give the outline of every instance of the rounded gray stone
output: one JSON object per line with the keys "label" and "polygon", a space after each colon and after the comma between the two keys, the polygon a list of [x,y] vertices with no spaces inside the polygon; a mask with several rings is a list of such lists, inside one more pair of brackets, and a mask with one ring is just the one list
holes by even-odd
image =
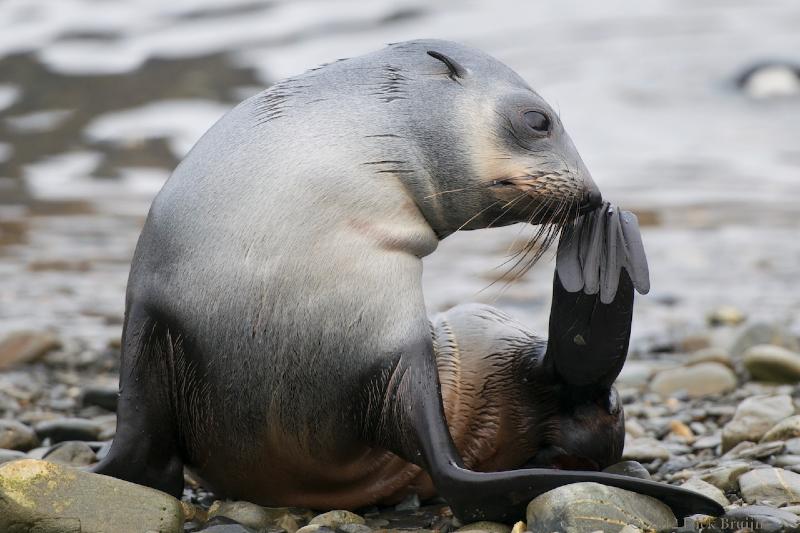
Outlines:
{"label": "rounded gray stone", "polygon": [[209,518],[222,517],[228,518],[247,527],[259,530],[270,528],[281,528],[290,533],[295,533],[299,528],[289,509],[284,507],[278,508],[269,508],[245,501],[220,501],[214,503],[209,510]]}
{"label": "rounded gray stone", "polygon": [[35,432],[40,439],[48,438],[54,443],[71,440],[80,441],[94,441],[99,440],[102,428],[99,424],[90,420],[79,418],[62,418],[58,419],[44,421],[37,423],[34,427]]}
{"label": "rounded gray stone", "polygon": [[735,358],[741,357],[745,351],[754,346],[767,344],[782,347],[796,352],[800,351],[800,343],[797,338],[781,326],[772,324],[760,323],[748,327],[738,336],[731,348],[731,355]]}
{"label": "rounded gray stone", "polygon": [[35,531],[39,533],[62,533],[72,531],[108,531],[111,524],[115,533],[139,533],[147,531],[157,531],[161,533],[180,533],[183,529],[183,510],[179,501],[163,492],[124,481],[40,460],[26,459],[0,464],[0,531]]}
{"label": "rounded gray stone", "polygon": [[622,458],[625,460],[647,463],[657,459],[664,461],[670,459],[670,452],[658,441],[652,438],[642,437],[644,438],[632,439],[625,442]]}
{"label": "rounded gray stone", "polygon": [[724,393],[734,389],[737,384],[736,374],[727,366],[717,362],[700,362],[691,366],[663,370],[657,373],[650,382],[650,389],[664,397],[668,397],[680,391],[685,391],[690,398],[697,398]]}
{"label": "rounded gray stone", "polygon": [[758,468],[742,475],[739,479],[740,491],[744,500],[749,503],[762,503],[777,507],[785,504],[800,503],[800,474],[778,468]]}
{"label": "rounded gray stone", "polygon": [[741,402],[737,408],[732,420],[723,427],[722,436],[722,451],[726,452],[742,441],[758,442],[773,426],[782,420],[794,414],[795,410],[791,397],[787,395],[770,396],[760,395],[748,398]]}
{"label": "rounded gray stone", "polygon": [[609,473],[623,475],[643,479],[651,479],[651,475],[641,463],[631,460],[627,460],[616,463],[604,469],[603,471]]}
{"label": "rounded gray stone", "polygon": [[622,489],[586,482],[566,485],[544,493],[530,502],[526,512],[528,529],[541,532],[560,531],[567,533],[581,533],[615,527],[617,531],[629,524],[644,530],[667,530],[677,525],[677,520],[668,506],[656,499]]}
{"label": "rounded gray stone", "polygon": [[5,449],[21,451],[27,451],[39,446],[39,440],[34,430],[28,426],[20,422],[13,420],[0,419],[0,448]]}
{"label": "rounded gray stone", "polygon": [[61,464],[76,466],[88,466],[96,461],[96,455],[89,445],[81,441],[66,441],[50,449],[44,456],[45,460]]}
{"label": "rounded gray stone", "polygon": [[364,518],[354,513],[344,510],[334,510],[315,516],[309,523],[309,525],[317,525],[329,527],[334,529],[345,524],[365,524]]}
{"label": "rounded gray stone", "polygon": [[795,383],[800,381],[800,353],[795,352],[779,346],[769,345],[756,345],[745,351],[743,355],[743,364],[754,380],[781,383]]}

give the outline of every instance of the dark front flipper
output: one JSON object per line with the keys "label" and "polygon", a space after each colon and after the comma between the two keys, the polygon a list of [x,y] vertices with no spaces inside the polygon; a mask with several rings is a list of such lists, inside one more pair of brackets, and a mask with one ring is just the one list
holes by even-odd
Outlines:
{"label": "dark front flipper", "polygon": [[635,215],[606,203],[602,207],[579,218],[574,225],[566,229],[559,244],[556,273],[554,279],[548,344],[544,365],[566,384],[578,388],[589,386],[608,389],[617,377],[625,361],[629,342],[635,289],[642,293],[649,291],[649,277],[646,258]]}

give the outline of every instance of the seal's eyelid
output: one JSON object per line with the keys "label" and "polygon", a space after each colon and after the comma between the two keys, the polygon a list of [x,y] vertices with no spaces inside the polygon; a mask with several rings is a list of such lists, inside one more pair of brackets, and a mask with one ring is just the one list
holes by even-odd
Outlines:
{"label": "seal's eyelid", "polygon": [[451,58],[445,55],[435,51],[429,50],[427,54],[445,64],[448,68],[451,79],[464,78],[467,73],[467,69]]}

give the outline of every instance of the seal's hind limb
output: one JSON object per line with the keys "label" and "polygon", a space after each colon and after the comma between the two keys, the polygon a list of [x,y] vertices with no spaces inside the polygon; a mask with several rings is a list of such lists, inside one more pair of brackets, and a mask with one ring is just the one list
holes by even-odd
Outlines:
{"label": "seal's hind limb", "polygon": [[[519,519],[530,499],[557,487],[575,482],[595,482],[644,494],[660,499],[680,517],[696,514],[721,515],[724,509],[715,501],[686,489],[646,480],[600,472],[529,468],[497,472],[478,472],[467,469],[451,438],[444,413],[432,341],[420,334],[417,343],[404,350],[391,374],[385,396],[382,422],[376,440],[404,458],[417,464],[428,472],[438,493],[447,500],[456,516],[462,521],[491,520],[506,521]],[[577,404],[607,399],[606,408],[611,415],[616,408],[611,386],[625,360],[630,336],[634,287],[646,289],[646,264],[634,217],[619,213],[613,206],[604,206],[594,218],[588,217],[586,240],[571,239],[562,241],[562,246],[584,242],[561,253],[559,271],[555,274],[550,334],[542,368],[570,397],[570,403]],[[559,274],[563,271],[570,290],[564,286]],[[618,278],[611,281],[607,272],[613,272]],[[534,463],[547,458],[535,456]],[[623,433],[611,431],[620,439]]]}
{"label": "seal's hind limb", "polygon": [[[536,496],[562,485],[579,482],[595,482],[629,490],[658,498],[671,507],[678,517],[696,514],[720,515],[724,511],[720,505],[707,497],[678,487],[641,479],[599,472],[530,468],[498,472],[475,472],[467,469],[453,443],[444,414],[431,341],[421,341],[418,345],[405,350],[392,373],[391,385],[386,394],[386,402],[393,407],[384,411],[383,437],[378,436],[379,441],[399,455],[425,469],[431,477],[436,490],[450,505],[455,515],[463,522],[483,520],[513,521],[524,515],[526,504]],[[391,443],[401,443],[399,447]]]}
{"label": "seal's hind limb", "polygon": [[151,316],[140,306],[132,304],[127,311],[123,334],[116,433],[109,453],[103,460],[92,468],[93,472],[117,478],[158,489],[177,497],[182,494],[184,484],[183,465],[179,452],[178,425],[175,419],[174,400],[169,393],[173,388],[175,369],[176,352],[182,350],[180,343],[164,324]]}

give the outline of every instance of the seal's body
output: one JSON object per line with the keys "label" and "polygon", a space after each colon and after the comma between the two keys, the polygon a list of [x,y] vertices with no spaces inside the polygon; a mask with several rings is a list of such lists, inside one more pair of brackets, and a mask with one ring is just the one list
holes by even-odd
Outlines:
{"label": "seal's body", "polygon": [[[110,453],[95,470],[180,494],[184,463],[220,494],[267,504],[351,508],[400,497],[410,490],[442,494],[461,518],[507,518],[537,493],[571,481],[590,480],[654,493],[694,511],[711,509],[705,499],[653,483],[609,475],[530,469],[493,473],[525,465],[601,467],[620,458],[623,418],[609,383],[560,387],[544,343],[494,309],[462,307],[428,322],[421,290],[422,258],[436,249],[439,240],[456,231],[524,221],[549,227],[572,220],[582,210],[599,206],[600,196],[554,111],[512,71],[484,53],[444,41],[413,41],[323,67],[278,84],[234,108],[197,143],[155,199],[135,253],[128,288],[122,354],[118,430]],[[608,307],[587,296],[586,314],[624,309],[616,356],[627,350],[633,292],[626,285]]]}

